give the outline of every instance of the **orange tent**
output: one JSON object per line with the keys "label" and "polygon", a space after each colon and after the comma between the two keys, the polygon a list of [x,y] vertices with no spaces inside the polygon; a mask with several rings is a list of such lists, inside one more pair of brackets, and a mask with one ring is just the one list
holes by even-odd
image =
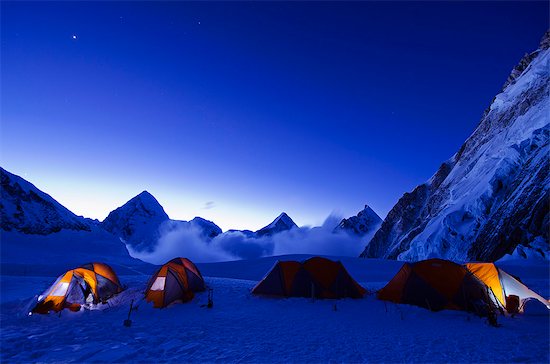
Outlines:
{"label": "orange tent", "polygon": [[[498,267],[493,263],[468,263],[464,266],[481,281],[490,288],[492,294],[493,302],[501,308],[510,313],[522,312],[527,301],[532,299],[537,300],[544,304],[550,310],[550,305],[549,301],[545,299],[527,287],[518,280]],[[516,300],[512,299],[516,296]]]}
{"label": "orange tent", "polygon": [[38,297],[38,302],[31,312],[44,314],[50,311],[58,312],[66,308],[77,311],[81,308],[81,304],[88,303],[95,303],[104,302],[115,294],[120,293],[123,289],[117,276],[110,266],[103,263],[89,263],[68,271],[57,278],[47,291]]}
{"label": "orange tent", "polygon": [[148,303],[152,301],[155,308],[163,308],[176,301],[185,302],[190,301],[194,296],[194,292],[205,291],[205,284],[202,275],[196,266],[188,258],[175,258],[162,266],[152,277],[149,282],[145,293],[145,297]]}
{"label": "orange tent", "polygon": [[401,269],[387,285],[379,291],[377,295],[379,299],[388,301],[415,305],[435,311],[448,309],[472,311],[484,316],[496,308],[490,298],[487,286],[478,279],[464,267],[450,261],[438,259],[431,259],[412,263],[405,263]]}
{"label": "orange tent", "polygon": [[317,257],[313,257],[302,262],[292,261],[277,261],[269,273],[253,288],[252,293],[263,295],[291,297],[343,298],[341,297],[362,298],[367,291],[357,283],[348,273],[340,261],[333,261],[325,258]]}

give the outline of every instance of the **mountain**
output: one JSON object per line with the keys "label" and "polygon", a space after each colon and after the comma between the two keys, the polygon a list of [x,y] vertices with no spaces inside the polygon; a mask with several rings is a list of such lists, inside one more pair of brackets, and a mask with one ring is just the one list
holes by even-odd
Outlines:
{"label": "mountain", "polygon": [[189,222],[192,224],[194,224],[198,226],[203,231],[203,235],[207,238],[213,238],[223,233],[220,227],[218,226],[213,222],[200,217],[196,217]]}
{"label": "mountain", "polygon": [[148,191],[143,191],[120,207],[111,212],[101,224],[104,229],[119,237],[122,241],[131,246],[134,250],[141,251],[145,250],[152,251],[156,245],[160,235],[160,226],[170,219],[158,201]]}
{"label": "mountain", "polygon": [[117,238],[102,228],[97,222],[77,216],[50,196],[22,178],[0,168],[2,191],[0,202],[1,229],[1,241],[2,253],[0,257],[1,275],[13,275],[56,276],[64,271],[92,261],[102,261],[108,263],[120,274],[148,273],[152,270],[151,266],[130,256],[124,244]]}
{"label": "mountain", "polygon": [[364,236],[370,233],[374,233],[380,226],[383,220],[367,205],[365,205],[364,209],[360,211],[357,215],[344,219],[336,226],[335,231],[346,231],[358,236]]}
{"label": "mountain", "polygon": [[0,168],[1,190],[0,211],[1,225],[1,229],[5,231],[16,231],[28,234],[35,234],[44,235],[60,231],[64,229],[79,231],[91,231],[90,223],[85,219],[76,215],[63,206],[47,194],[41,191],[32,184],[20,177]]}
{"label": "mountain", "polygon": [[231,229],[225,232],[228,234],[231,233],[239,233],[243,235],[248,238],[254,238],[256,237],[256,233],[250,230],[243,230]]}
{"label": "mountain", "polygon": [[270,224],[255,232],[256,236],[260,237],[263,236],[270,236],[277,233],[288,230],[298,227],[290,217],[284,212],[283,212],[272,222]]}
{"label": "mountain", "polygon": [[190,221],[171,220],[155,197],[145,190],[143,192],[131,199],[122,206],[111,212],[108,216],[101,224],[103,228],[118,237],[131,248],[134,252],[154,252],[157,246],[159,240],[164,234],[178,230],[196,227],[203,238],[207,241],[222,233],[222,230],[213,222],[200,217],[196,217]]}
{"label": "mountain", "polygon": [[512,253],[519,245],[521,250],[529,247],[538,250],[541,255],[547,254],[549,246],[549,165],[548,158],[550,127],[549,73],[548,66],[550,59],[550,33],[546,32],[538,50],[525,56],[513,70],[500,93],[495,97],[475,130],[453,157],[442,165],[429,181],[404,194],[388,214],[381,227],[367,245],[361,256],[392,259],[415,260],[431,257],[440,257],[459,261],[468,260],[493,261],[508,253]]}

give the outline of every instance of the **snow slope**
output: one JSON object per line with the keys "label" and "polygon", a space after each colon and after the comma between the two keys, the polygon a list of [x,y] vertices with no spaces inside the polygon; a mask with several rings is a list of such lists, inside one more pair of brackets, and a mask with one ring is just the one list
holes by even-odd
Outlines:
{"label": "snow slope", "polygon": [[458,261],[472,260],[493,261],[512,252],[519,245],[536,248],[541,256],[548,255],[549,230],[550,170],[548,161],[550,133],[550,77],[549,73],[550,51],[550,32],[547,32],[538,50],[526,56],[512,72],[501,93],[497,95],[483,116],[477,128],[460,149],[451,159],[444,163],[431,179],[403,196],[391,210],[380,228],[362,253],[362,257],[374,257],[411,260],[418,260],[430,257],[440,257]]}
{"label": "snow slope", "polygon": [[78,231],[80,230],[91,231],[90,223],[85,219],[76,215],[60,204],[49,195],[41,191],[32,184],[22,178],[11,173],[0,167],[1,192],[0,211],[1,229],[5,231],[17,231],[28,234],[37,234],[44,235],[66,229]]}
{"label": "snow slope", "polygon": [[[1,362],[10,362],[268,362],[549,362],[549,316],[530,314],[513,317],[500,317],[501,328],[490,327],[484,320],[465,312],[453,311],[431,312],[415,306],[387,304],[370,295],[363,299],[321,300],[312,301],[304,298],[277,299],[253,296],[249,292],[277,259],[294,259],[306,256],[284,256],[245,261],[198,265],[214,293],[214,306],[211,310],[201,306],[207,303],[207,293],[199,293],[192,302],[157,310],[142,301],[137,301],[138,309],[132,313],[132,327],[121,325],[127,315],[130,301],[141,298],[148,276],[121,276],[121,281],[130,287],[99,310],[72,313],[64,311],[61,315],[26,315],[25,305],[52,281],[42,277],[1,277]],[[343,261],[347,269],[368,289],[380,288],[399,269],[401,262],[368,259],[348,258]],[[518,265],[522,279],[534,289],[544,288],[543,295],[548,296],[548,265]]]}
{"label": "snow slope", "polygon": [[151,272],[154,266],[131,257],[124,244],[111,234],[100,228],[92,226],[91,231],[80,231],[64,230],[46,235],[33,235],[16,232],[1,232],[1,257],[0,261],[1,275],[58,275],[65,271],[89,262],[98,261],[106,263],[126,274],[130,274],[134,271]]}

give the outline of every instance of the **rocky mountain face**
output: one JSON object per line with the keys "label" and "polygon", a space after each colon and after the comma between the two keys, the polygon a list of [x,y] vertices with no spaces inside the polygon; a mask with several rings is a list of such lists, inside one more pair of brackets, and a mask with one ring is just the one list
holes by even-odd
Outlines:
{"label": "rocky mountain face", "polygon": [[382,219],[367,205],[364,206],[366,207],[356,215],[346,219],[343,219],[335,229],[335,231],[345,231],[361,237],[374,232],[379,228],[382,223]]}
{"label": "rocky mountain face", "polygon": [[542,255],[547,255],[549,248],[549,167],[550,105],[549,88],[550,37],[547,31],[538,50],[525,56],[513,70],[500,92],[486,111],[476,129],[455,155],[441,166],[431,179],[403,196],[392,209],[377,232],[367,245],[361,256],[393,259],[414,260],[436,257],[458,260],[493,261],[514,250],[519,246],[520,251],[530,248],[535,249]]}
{"label": "rocky mountain face", "polygon": [[288,230],[298,227],[290,217],[284,212],[283,212],[272,222],[270,224],[255,232],[256,237],[269,236],[277,233]]}
{"label": "rocky mountain face", "polygon": [[0,168],[1,190],[0,209],[1,229],[5,231],[15,231],[30,234],[46,235],[52,233],[61,231],[63,229],[79,231],[91,231],[90,223],[85,219],[76,215],[67,209],[47,194],[41,191],[33,185],[22,178]]}

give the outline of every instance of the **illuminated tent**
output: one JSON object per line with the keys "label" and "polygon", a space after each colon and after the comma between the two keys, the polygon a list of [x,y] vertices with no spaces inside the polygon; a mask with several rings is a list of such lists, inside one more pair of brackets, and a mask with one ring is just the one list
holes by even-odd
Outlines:
{"label": "illuminated tent", "polygon": [[186,302],[191,300],[194,296],[194,292],[205,291],[205,284],[202,275],[196,266],[188,258],[175,258],[162,266],[152,277],[148,283],[145,295],[147,302],[153,302],[154,308],[163,308],[174,302]]}
{"label": "illuminated tent", "polygon": [[53,311],[58,312],[66,308],[75,311],[80,310],[81,304],[90,303],[96,304],[100,302],[105,303],[109,298],[123,290],[121,285],[117,276],[110,266],[103,263],[89,263],[68,271],[57,278],[55,282],[44,293],[38,297],[38,302],[31,312],[44,314]]}
{"label": "illuminated tent", "polygon": [[344,267],[341,262],[319,257],[313,257],[302,262],[292,261],[278,261],[267,275],[253,288],[252,293],[262,295],[290,297],[344,298],[343,297],[359,298],[363,297],[366,292],[349,274]]}
{"label": "illuminated tent", "polygon": [[461,310],[474,312],[481,316],[485,316],[494,311],[496,307],[491,299],[488,287],[463,266],[446,260],[436,259],[430,259],[413,263],[405,263],[400,270],[388,284],[377,293],[378,298],[382,300],[419,306],[435,311],[446,309]]}
{"label": "illuminated tent", "polygon": [[490,288],[492,294],[493,302],[501,308],[508,311],[510,313],[523,312],[526,302],[532,299],[537,300],[544,304],[550,310],[550,305],[549,301],[545,299],[527,287],[518,280],[491,263],[468,263],[464,266],[486,285]]}

